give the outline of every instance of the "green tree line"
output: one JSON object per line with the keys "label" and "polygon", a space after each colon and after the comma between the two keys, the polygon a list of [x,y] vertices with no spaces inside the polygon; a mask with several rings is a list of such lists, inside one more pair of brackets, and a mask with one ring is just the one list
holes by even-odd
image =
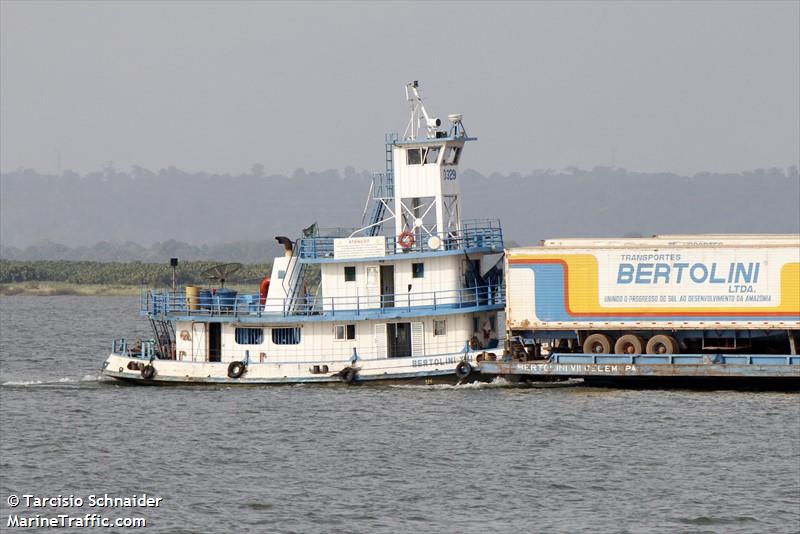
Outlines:
{"label": "green tree line", "polygon": [[[94,284],[168,286],[172,283],[172,269],[169,264],[159,264],[136,262],[127,262],[55,261],[34,261],[0,260],[0,283],[43,282],[60,282],[76,284]],[[204,261],[180,262],[177,271],[178,284],[209,284],[213,281],[203,276],[204,271],[213,268],[218,262]],[[228,284],[247,284],[258,283],[270,273],[271,265],[267,263],[243,265],[241,269],[226,280]]]}

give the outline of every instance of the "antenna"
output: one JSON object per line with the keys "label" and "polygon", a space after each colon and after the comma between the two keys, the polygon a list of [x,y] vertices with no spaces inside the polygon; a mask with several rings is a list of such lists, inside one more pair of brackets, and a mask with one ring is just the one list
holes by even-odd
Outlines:
{"label": "antenna", "polygon": [[428,114],[419,91],[419,82],[416,80],[406,84],[405,88],[406,96],[411,108],[411,116],[407,127],[404,134],[404,139],[416,139],[424,130],[426,138],[431,139],[436,138],[438,129],[441,124],[441,120]]}

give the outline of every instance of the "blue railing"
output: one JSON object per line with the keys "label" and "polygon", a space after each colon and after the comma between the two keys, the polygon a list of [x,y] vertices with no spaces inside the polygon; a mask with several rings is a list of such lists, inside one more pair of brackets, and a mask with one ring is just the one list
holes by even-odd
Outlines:
{"label": "blue railing", "polygon": [[[413,245],[407,248],[401,247],[398,243],[398,236],[386,237],[386,254],[390,255],[414,252],[429,252],[486,248],[502,251],[504,247],[502,230],[499,220],[493,219],[464,221],[462,225],[462,231],[453,235],[446,236],[441,238],[441,245],[436,249],[431,249],[428,244],[428,240],[425,235],[417,236]],[[299,258],[304,259],[317,259],[334,258],[334,237],[327,236],[325,237],[311,237],[298,240],[299,244]]]}
{"label": "blue railing", "polygon": [[138,357],[146,359],[157,357],[156,346],[156,341],[151,339],[140,339],[131,344],[124,338],[120,338],[112,340],[112,347],[111,351],[113,354],[124,355],[131,357]]}
{"label": "blue railing", "polygon": [[393,175],[388,172],[382,172],[380,173],[373,173],[372,178],[373,185],[372,194],[372,199],[389,199],[394,197],[394,192]]}
{"label": "blue railing", "polygon": [[369,296],[337,297],[320,297],[308,296],[291,299],[271,299],[262,305],[259,294],[212,296],[209,300],[187,295],[183,292],[164,292],[147,291],[142,294],[141,313],[157,317],[180,316],[239,317],[299,316],[331,316],[339,314],[377,316],[392,314],[403,311],[427,311],[493,307],[502,308],[505,302],[504,285],[498,284],[453,290],[418,293],[404,293]]}

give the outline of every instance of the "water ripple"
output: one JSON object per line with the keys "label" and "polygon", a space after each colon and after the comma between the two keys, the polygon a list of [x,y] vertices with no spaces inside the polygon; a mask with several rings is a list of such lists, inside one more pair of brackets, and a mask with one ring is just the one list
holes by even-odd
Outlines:
{"label": "water ripple", "polygon": [[[309,386],[236,388],[228,386],[152,388],[129,387],[100,379],[98,371],[112,336],[150,336],[147,323],[136,318],[137,299],[66,297],[42,298],[2,297],[0,355],[0,495],[28,492],[46,495],[104,493],[120,495],[145,492],[165,498],[163,506],[147,513],[150,533],[221,532],[549,532],[800,532],[800,396],[791,393],[646,391],[576,387],[576,383],[526,386],[500,381],[490,384],[442,386],[315,387]],[[38,337],[35,324],[48,314],[48,337]],[[0,518],[7,515],[5,499],[0,499]]]}

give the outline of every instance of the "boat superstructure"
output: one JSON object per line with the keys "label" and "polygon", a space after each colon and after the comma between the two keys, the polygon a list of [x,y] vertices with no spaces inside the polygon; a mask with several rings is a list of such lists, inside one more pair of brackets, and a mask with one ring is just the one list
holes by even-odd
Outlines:
{"label": "boat superstructure", "polygon": [[152,322],[155,336],[134,346],[117,339],[102,369],[106,376],[141,383],[282,383],[416,380],[424,383],[465,381],[475,379],[474,362],[495,360],[504,350],[503,232],[498,220],[463,220],[461,211],[459,163],[469,138],[460,114],[449,114],[446,123],[428,113],[420,95],[417,81],[405,87],[411,113],[404,135],[389,134],[385,141],[385,170],[373,176],[367,208],[358,227],[320,230],[315,223],[296,240],[278,236],[285,254],[274,259],[270,277],[263,282],[260,294],[242,295],[225,288],[187,288],[143,293],[141,313]]}

